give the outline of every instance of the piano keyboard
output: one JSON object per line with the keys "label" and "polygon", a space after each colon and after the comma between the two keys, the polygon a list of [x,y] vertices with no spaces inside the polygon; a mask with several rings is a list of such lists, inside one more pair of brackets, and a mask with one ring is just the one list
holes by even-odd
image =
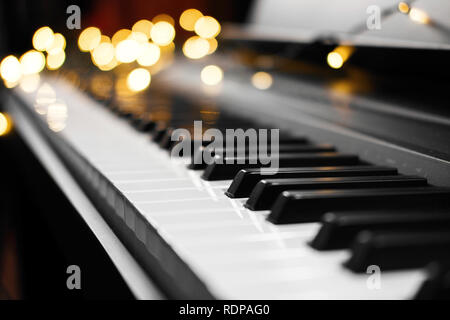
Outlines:
{"label": "piano keyboard", "polygon": [[[34,95],[15,90],[35,115],[42,118],[40,125],[55,147],[83,183],[89,184],[96,193],[140,244],[160,265],[163,271],[171,280],[170,295],[192,298],[249,299],[408,299],[414,297],[425,279],[423,266],[436,259],[443,259],[450,246],[450,219],[445,210],[449,204],[450,189],[430,186],[424,178],[400,175],[395,168],[372,165],[351,154],[342,154],[332,146],[312,144],[307,138],[282,134],[280,142],[280,170],[273,175],[262,177],[256,165],[236,164],[188,165],[186,158],[171,159],[168,150],[174,146],[168,138],[172,129],[192,124],[192,120],[181,117],[164,124],[141,118],[106,103],[99,103],[60,80],[47,80],[62,101],[67,105],[66,127],[60,133],[53,133],[45,127],[46,117],[33,112]],[[381,267],[381,287],[373,288],[368,283],[372,274],[365,271],[372,265]],[[230,117],[219,125],[238,124],[242,129],[256,124]]]}

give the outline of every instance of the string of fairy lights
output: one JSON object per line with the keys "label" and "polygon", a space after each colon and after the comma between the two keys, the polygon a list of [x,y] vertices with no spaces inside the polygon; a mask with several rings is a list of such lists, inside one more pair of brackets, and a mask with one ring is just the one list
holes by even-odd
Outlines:
{"label": "string of fairy lights", "polygon": [[[355,47],[342,45],[337,47],[327,55],[327,63],[331,68],[336,69],[340,69],[344,64],[352,55],[355,51]],[[431,20],[430,19],[426,12],[418,8],[412,6],[407,2],[398,2],[397,9],[399,12],[408,16],[413,23],[422,24],[429,24]]]}
{"label": "string of fairy lights", "polygon": [[[78,37],[78,48],[83,52],[89,53],[93,64],[101,71],[110,71],[122,64],[128,64],[136,67],[128,73],[127,84],[130,90],[137,92],[146,89],[151,81],[151,74],[159,71],[164,63],[174,52],[176,31],[175,20],[167,14],[159,14],[150,20],[144,19],[138,21],[129,29],[120,29],[111,36],[102,33],[99,28],[92,26],[85,28]],[[57,70],[63,65],[66,59],[65,49],[66,45],[66,38],[60,33],[55,33],[50,27],[46,26],[36,30],[32,39],[33,49],[26,52],[19,58],[13,55],[5,56],[0,65],[0,74],[6,87],[12,88],[18,85],[31,91],[34,83],[39,83],[39,73],[46,68],[50,70]],[[213,17],[204,15],[198,9],[188,9],[181,14],[178,21],[181,28],[194,34],[185,41],[182,47],[183,54],[190,59],[200,59],[215,52],[218,46],[217,37],[221,30],[221,24]],[[204,71],[201,79],[206,79],[206,84],[214,84],[221,80],[223,73],[219,67],[215,66]]]}

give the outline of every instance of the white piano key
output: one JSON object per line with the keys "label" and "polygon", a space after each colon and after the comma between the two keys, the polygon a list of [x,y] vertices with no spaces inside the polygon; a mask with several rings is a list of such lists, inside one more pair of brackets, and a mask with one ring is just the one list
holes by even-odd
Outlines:
{"label": "white piano key", "polygon": [[163,213],[194,211],[205,212],[210,211],[217,209],[222,210],[225,208],[229,209],[233,209],[233,208],[229,200],[223,199],[217,200],[213,200],[208,196],[204,197],[201,197],[197,199],[163,202],[145,203],[135,203],[135,206],[139,209],[141,213],[150,217],[152,213]]}
{"label": "white piano key", "polygon": [[140,193],[148,191],[157,190],[177,189],[181,188],[194,187],[194,183],[189,179],[185,178],[175,178],[171,179],[163,179],[150,181],[146,180],[142,181],[138,181],[118,182],[114,185],[125,192],[140,192]]}

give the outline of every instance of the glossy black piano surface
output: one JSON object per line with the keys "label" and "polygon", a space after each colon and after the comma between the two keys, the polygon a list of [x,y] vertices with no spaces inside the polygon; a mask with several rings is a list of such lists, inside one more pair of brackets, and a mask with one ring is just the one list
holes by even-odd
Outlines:
{"label": "glossy black piano surface", "polygon": [[[7,26],[0,34],[10,37],[3,45],[0,127],[0,146],[7,171],[0,190],[9,200],[5,206],[6,218],[0,220],[1,258],[13,265],[23,265],[17,274],[10,267],[1,273],[19,280],[0,286],[0,296],[15,299],[38,297],[39,292],[29,260],[40,256],[40,247],[48,248],[51,266],[37,269],[52,278],[54,269],[77,265],[88,275],[86,291],[66,291],[66,273],[49,282],[45,295],[70,298],[219,299],[449,299],[448,286],[450,235],[450,117],[448,97],[450,60],[450,5],[445,1],[363,1],[340,5],[333,2],[264,0],[249,2],[174,1],[166,5],[137,1],[81,3],[82,29],[67,29],[68,14],[62,19],[50,14],[29,22],[22,36],[28,40],[22,43],[9,24],[15,13],[43,12],[32,4],[24,10],[12,4],[1,4],[6,10],[2,16]],[[268,139],[244,137],[240,146],[234,146],[240,138],[228,133],[231,129],[280,131]],[[366,278],[380,271],[383,287],[371,288]],[[50,1],[56,10],[65,10],[69,4]],[[195,136],[177,156],[188,135]],[[101,265],[106,270],[94,286]],[[27,218],[26,211],[36,211],[32,219]],[[27,250],[9,251],[22,244]],[[102,283],[112,280],[109,292]],[[20,198],[32,200],[24,207]],[[221,140],[207,133],[219,132]],[[184,10],[196,7],[203,13]],[[63,52],[62,64],[55,57]],[[35,50],[16,61],[27,50]],[[65,45],[56,42],[62,35]]]}

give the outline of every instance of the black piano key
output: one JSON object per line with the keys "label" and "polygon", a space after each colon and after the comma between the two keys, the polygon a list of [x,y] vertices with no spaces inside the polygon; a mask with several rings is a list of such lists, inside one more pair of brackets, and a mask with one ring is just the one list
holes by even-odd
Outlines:
{"label": "black piano key", "polygon": [[377,209],[390,209],[422,207],[427,207],[434,210],[448,208],[450,203],[450,188],[432,187],[410,187],[408,188],[355,189],[344,189],[340,190],[332,189],[328,189],[312,191],[285,191],[279,195],[272,208],[268,220],[276,224],[308,222],[315,222],[320,221],[321,217],[327,212],[333,211]]}
{"label": "black piano key", "polygon": [[414,297],[415,300],[450,300],[450,264],[447,260],[447,262],[433,262],[426,266],[426,270],[427,276],[421,285]]}
{"label": "black piano key", "polygon": [[321,177],[364,176],[389,175],[393,175],[397,173],[397,169],[393,168],[378,166],[367,166],[362,166],[323,167],[287,168],[281,168],[272,171],[272,174],[266,174],[262,175],[259,169],[245,169],[240,171],[235,177],[229,188],[225,194],[231,198],[241,198],[248,197],[258,182],[264,179],[305,178]]}
{"label": "black piano key", "polygon": [[[279,167],[304,167],[328,165],[355,165],[359,163],[359,160],[357,156],[353,155],[334,153],[290,153],[288,154],[280,154],[277,158],[279,163]],[[207,166],[201,177],[205,180],[221,180],[232,179],[240,170],[248,168],[256,168],[269,167],[270,163],[266,165],[262,165],[260,162],[261,158],[251,155],[250,156],[240,157],[216,157],[216,162]],[[269,159],[263,158],[264,161]]]}
{"label": "black piano key", "polygon": [[124,110],[120,110],[119,112],[119,116],[126,119],[132,119],[133,115],[134,116],[133,112],[128,111]]}
{"label": "black piano key", "polygon": [[450,230],[435,232],[430,231],[426,232],[363,232],[358,235],[352,246],[350,259],[344,263],[346,267],[355,272],[366,272],[368,266],[373,265],[379,266],[381,270],[389,270],[415,268],[420,268],[435,260],[447,261],[450,257]]}
{"label": "black piano key", "polygon": [[172,141],[172,134],[174,130],[173,128],[170,128],[166,130],[160,139],[158,143],[160,147],[164,149],[169,150],[172,148],[176,141]]}
{"label": "black piano key", "polygon": [[[258,146],[255,150],[248,147],[242,148],[212,148],[207,146],[203,146],[198,149],[194,154],[191,163],[188,168],[195,170],[199,170],[207,168],[207,164],[203,162],[203,152],[207,152],[213,155],[217,155],[221,157],[225,157],[229,154],[234,154],[235,157],[241,152],[247,155],[257,155],[261,151],[262,151],[270,155],[271,149],[270,144],[268,147],[261,149]],[[279,153],[316,153],[333,152],[336,150],[333,146],[326,144],[315,145],[301,144],[280,144],[278,150]]]}
{"label": "black piano key", "polygon": [[396,187],[419,186],[423,186],[427,184],[427,180],[420,177],[396,175],[394,176],[380,176],[336,177],[310,178],[273,179],[266,179],[258,182],[246,203],[245,207],[252,210],[263,210],[270,209],[274,202],[281,192],[289,190],[305,190],[328,189],[345,189],[368,188],[385,188]]}
{"label": "black piano key", "polygon": [[156,124],[154,121],[148,120],[141,120],[141,121],[137,126],[137,130],[143,132],[149,132],[153,130],[156,126]]}
{"label": "black piano key", "polygon": [[359,233],[363,231],[369,231],[416,230],[438,230],[444,228],[450,230],[450,210],[439,212],[430,212],[427,210],[420,211],[415,209],[405,210],[399,210],[394,211],[384,210],[377,211],[355,212],[346,212],[328,213],[323,216],[321,228],[310,244],[314,248],[318,250],[327,250],[342,249],[348,247]]}
{"label": "black piano key", "polygon": [[131,125],[136,128],[139,126],[143,119],[142,115],[133,115],[130,120]]}
{"label": "black piano key", "polygon": [[[287,134],[280,134],[279,138],[279,142],[280,144],[289,145],[294,145],[305,144],[309,143],[309,140],[307,138],[303,137],[294,137]],[[267,142],[270,143],[271,141],[271,137],[270,133],[268,133]]]}
{"label": "black piano key", "polygon": [[148,132],[152,130],[156,125],[156,123],[145,116],[141,115],[137,116],[132,117],[131,122],[132,126],[137,130],[141,132]]}
{"label": "black piano key", "polygon": [[151,134],[151,138],[153,142],[158,143],[159,143],[164,136],[167,131],[172,128],[169,127],[165,124],[158,123],[152,131]]}
{"label": "black piano key", "polygon": [[[329,144],[319,144],[315,145],[309,144],[284,144],[282,141],[278,147],[278,152],[289,153],[296,153],[298,152],[303,153],[307,153],[336,152],[335,147]],[[258,146],[252,149],[248,147],[244,148],[233,148],[230,150],[226,148],[215,148],[214,151],[216,155],[226,156],[231,150],[235,155],[241,152],[245,152],[248,154],[256,154],[262,152],[270,154],[272,148],[270,144],[261,148]]]}

